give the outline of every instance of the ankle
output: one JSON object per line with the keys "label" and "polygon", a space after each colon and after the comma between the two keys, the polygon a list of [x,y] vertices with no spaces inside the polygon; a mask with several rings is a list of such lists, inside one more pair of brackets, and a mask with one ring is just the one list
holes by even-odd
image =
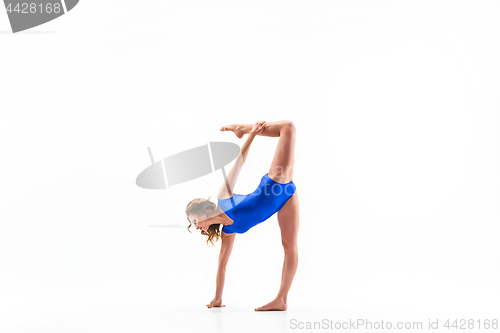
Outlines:
{"label": "ankle", "polygon": [[278,295],[275,299],[278,301],[282,302],[282,303],[286,304],[287,302],[286,295],[285,297],[279,296]]}
{"label": "ankle", "polygon": [[252,124],[234,124],[235,128],[239,131],[244,134],[249,134],[253,126]]}

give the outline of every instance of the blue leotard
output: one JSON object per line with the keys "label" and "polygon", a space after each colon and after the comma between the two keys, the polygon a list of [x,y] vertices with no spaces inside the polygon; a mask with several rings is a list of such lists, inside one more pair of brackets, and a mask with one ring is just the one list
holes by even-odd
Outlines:
{"label": "blue leotard", "polygon": [[224,226],[222,230],[226,233],[244,233],[256,225],[266,220],[280,210],[287,201],[296,191],[296,187],[292,180],[286,184],[282,184],[275,181],[266,174],[263,176],[259,185],[255,191],[247,195],[233,194],[232,198],[222,199],[218,199],[219,206],[230,219],[234,221],[233,224]]}

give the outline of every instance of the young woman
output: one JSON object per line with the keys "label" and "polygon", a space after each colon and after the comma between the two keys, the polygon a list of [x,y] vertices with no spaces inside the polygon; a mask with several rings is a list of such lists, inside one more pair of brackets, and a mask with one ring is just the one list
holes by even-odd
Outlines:
{"label": "young woman", "polygon": [[[281,232],[282,244],[284,248],[284,263],[282,273],[281,285],[276,298],[267,304],[254,310],[259,311],[266,311],[270,310],[283,311],[287,309],[287,296],[297,269],[298,261],[298,252],[297,241],[299,225],[299,203],[295,185],[292,181],[296,130],[294,124],[290,121],[280,121],[268,123],[261,121],[254,124],[242,124],[223,126],[220,131],[233,131],[238,138],[248,135],[232,168],[228,174],[218,193],[218,205],[206,199],[194,199],[187,205],[186,212],[187,218],[190,223],[195,225],[197,230],[202,229],[201,233],[208,236],[207,243],[222,239],[216,282],[216,292],[215,297],[206,307],[222,307],[222,296],[225,277],[226,266],[232,250],[236,233],[244,233],[254,226],[266,220],[276,213]],[[232,194],[232,190],[236,183],[239,174],[246,160],[252,142],[257,135],[280,138],[268,173],[262,177],[260,184],[255,191],[247,195]]]}

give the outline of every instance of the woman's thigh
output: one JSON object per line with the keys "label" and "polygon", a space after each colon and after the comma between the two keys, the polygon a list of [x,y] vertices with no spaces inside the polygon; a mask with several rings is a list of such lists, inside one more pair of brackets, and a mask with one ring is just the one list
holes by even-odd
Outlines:
{"label": "woman's thigh", "polygon": [[280,136],[269,172],[269,177],[279,183],[287,183],[293,180],[294,155],[295,149],[295,142],[296,132],[294,124],[291,122],[287,122],[280,131]]}
{"label": "woman's thigh", "polygon": [[296,249],[297,247],[299,224],[299,202],[297,193],[297,189],[295,192],[278,212],[277,215],[278,221],[281,231],[282,244],[285,250],[289,249],[292,250]]}

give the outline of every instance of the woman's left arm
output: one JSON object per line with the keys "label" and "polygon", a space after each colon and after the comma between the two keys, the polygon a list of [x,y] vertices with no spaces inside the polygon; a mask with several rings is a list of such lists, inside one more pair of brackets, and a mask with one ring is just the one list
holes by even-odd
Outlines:
{"label": "woman's left arm", "polygon": [[262,132],[265,126],[265,122],[258,122],[255,123],[246,140],[242,146],[233,166],[227,176],[227,178],[220,188],[218,195],[218,199],[223,199],[232,197],[232,191],[235,185],[240,172],[245,162],[249,152],[251,144],[254,140],[255,136]]}

